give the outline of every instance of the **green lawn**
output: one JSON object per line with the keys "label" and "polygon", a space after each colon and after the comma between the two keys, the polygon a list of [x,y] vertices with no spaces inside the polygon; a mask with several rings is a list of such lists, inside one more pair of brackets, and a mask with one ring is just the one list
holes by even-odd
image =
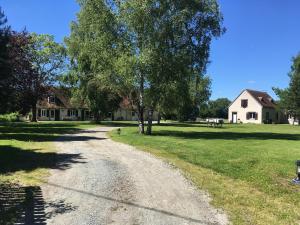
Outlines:
{"label": "green lawn", "polygon": [[226,125],[222,128],[211,128],[198,124],[167,124],[154,127],[153,136],[138,136],[136,127],[127,127],[122,129],[121,136],[115,131],[111,132],[111,136],[115,140],[131,144],[165,159],[181,169],[201,188],[206,190],[211,194],[213,204],[224,209],[235,224],[300,224],[300,186],[295,186],[290,182],[295,176],[295,160],[300,159],[300,127],[285,125]]}

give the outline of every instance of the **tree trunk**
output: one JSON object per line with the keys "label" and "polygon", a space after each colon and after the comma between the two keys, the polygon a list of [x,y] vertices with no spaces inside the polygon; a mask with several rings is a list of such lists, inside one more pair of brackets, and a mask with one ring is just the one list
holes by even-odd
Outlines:
{"label": "tree trunk", "polygon": [[32,117],[31,122],[37,122],[37,111],[36,104],[35,102],[32,106]]}
{"label": "tree trunk", "polygon": [[140,91],[139,108],[139,132],[140,134],[144,134],[144,76],[145,75],[141,74],[140,87]]}
{"label": "tree trunk", "polygon": [[96,121],[94,122],[98,123],[101,123],[101,118],[100,111],[96,112],[96,119],[95,117]]}
{"label": "tree trunk", "polygon": [[158,117],[157,124],[160,125],[161,117],[160,112],[158,112]]}
{"label": "tree trunk", "polygon": [[114,113],[112,112],[111,116],[111,120],[114,121],[115,120],[114,117]]}
{"label": "tree trunk", "polygon": [[147,135],[151,135],[152,133],[152,128],[153,114],[153,110],[148,110],[148,117],[147,132],[146,131]]}
{"label": "tree trunk", "polygon": [[139,107],[139,132],[140,134],[144,134],[144,109],[141,107]]}

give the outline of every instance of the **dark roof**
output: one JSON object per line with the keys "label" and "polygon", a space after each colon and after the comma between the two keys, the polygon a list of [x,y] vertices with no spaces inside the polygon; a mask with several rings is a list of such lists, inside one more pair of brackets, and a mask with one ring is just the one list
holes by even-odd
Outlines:
{"label": "dark roof", "polygon": [[[71,92],[69,89],[65,88],[62,88],[50,87],[46,95],[40,100],[38,102],[37,107],[40,108],[48,108],[52,109],[67,108],[71,109],[72,108],[87,108],[87,106],[83,103],[79,105],[75,105],[71,103]],[[51,103],[48,101],[48,97],[49,97],[51,96],[55,97],[55,103]]]}
{"label": "dark roof", "polygon": [[276,106],[276,105],[274,101],[270,95],[266,92],[263,92],[254,90],[246,89],[247,92],[251,94],[250,95],[254,97],[263,107],[271,108],[275,108]]}
{"label": "dark roof", "polygon": [[134,104],[132,100],[131,100],[127,97],[123,97],[123,98],[119,105],[120,109],[131,110],[135,111],[136,109],[137,111],[137,106]]}

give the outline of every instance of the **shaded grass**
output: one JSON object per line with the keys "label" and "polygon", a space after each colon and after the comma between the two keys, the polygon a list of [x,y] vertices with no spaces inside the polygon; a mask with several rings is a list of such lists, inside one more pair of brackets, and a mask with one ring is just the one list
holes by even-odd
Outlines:
{"label": "shaded grass", "polygon": [[294,161],[300,158],[300,127],[294,127],[287,125],[227,125],[223,128],[214,129],[201,124],[192,124],[171,124],[155,126],[153,136],[143,136],[137,135],[137,128],[130,127],[122,129],[121,136],[114,131],[110,133],[114,140],[131,144],[165,159],[177,166],[187,173],[199,187],[208,191],[213,196],[213,204],[224,209],[229,214],[232,221],[236,224],[297,224],[300,220],[300,213],[297,209],[300,205],[300,187],[292,185],[290,181],[295,175]]}

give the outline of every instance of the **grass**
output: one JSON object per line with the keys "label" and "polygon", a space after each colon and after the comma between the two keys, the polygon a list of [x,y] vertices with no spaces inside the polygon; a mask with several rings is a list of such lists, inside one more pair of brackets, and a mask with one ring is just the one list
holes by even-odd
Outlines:
{"label": "grass", "polygon": [[300,200],[300,187],[292,184],[291,179],[295,177],[295,160],[300,158],[300,127],[285,125],[227,125],[223,128],[210,128],[200,124],[178,123],[176,124],[166,124],[153,127],[153,136],[138,136],[136,127],[129,127],[123,128],[119,136],[115,130],[110,135],[114,140],[130,144],[163,158],[184,171],[186,175],[190,177],[199,188],[207,190],[212,197],[212,204],[225,210],[234,224],[300,224]]}
{"label": "grass", "polygon": [[4,123],[0,124],[0,183],[9,182],[24,185],[37,185],[39,179],[44,179],[48,174],[48,170],[57,164],[59,168],[63,169],[76,160],[77,155],[64,155],[55,153],[55,150],[52,142],[61,134],[70,133],[81,129],[90,127],[95,125],[84,122],[42,122],[40,123]]}

